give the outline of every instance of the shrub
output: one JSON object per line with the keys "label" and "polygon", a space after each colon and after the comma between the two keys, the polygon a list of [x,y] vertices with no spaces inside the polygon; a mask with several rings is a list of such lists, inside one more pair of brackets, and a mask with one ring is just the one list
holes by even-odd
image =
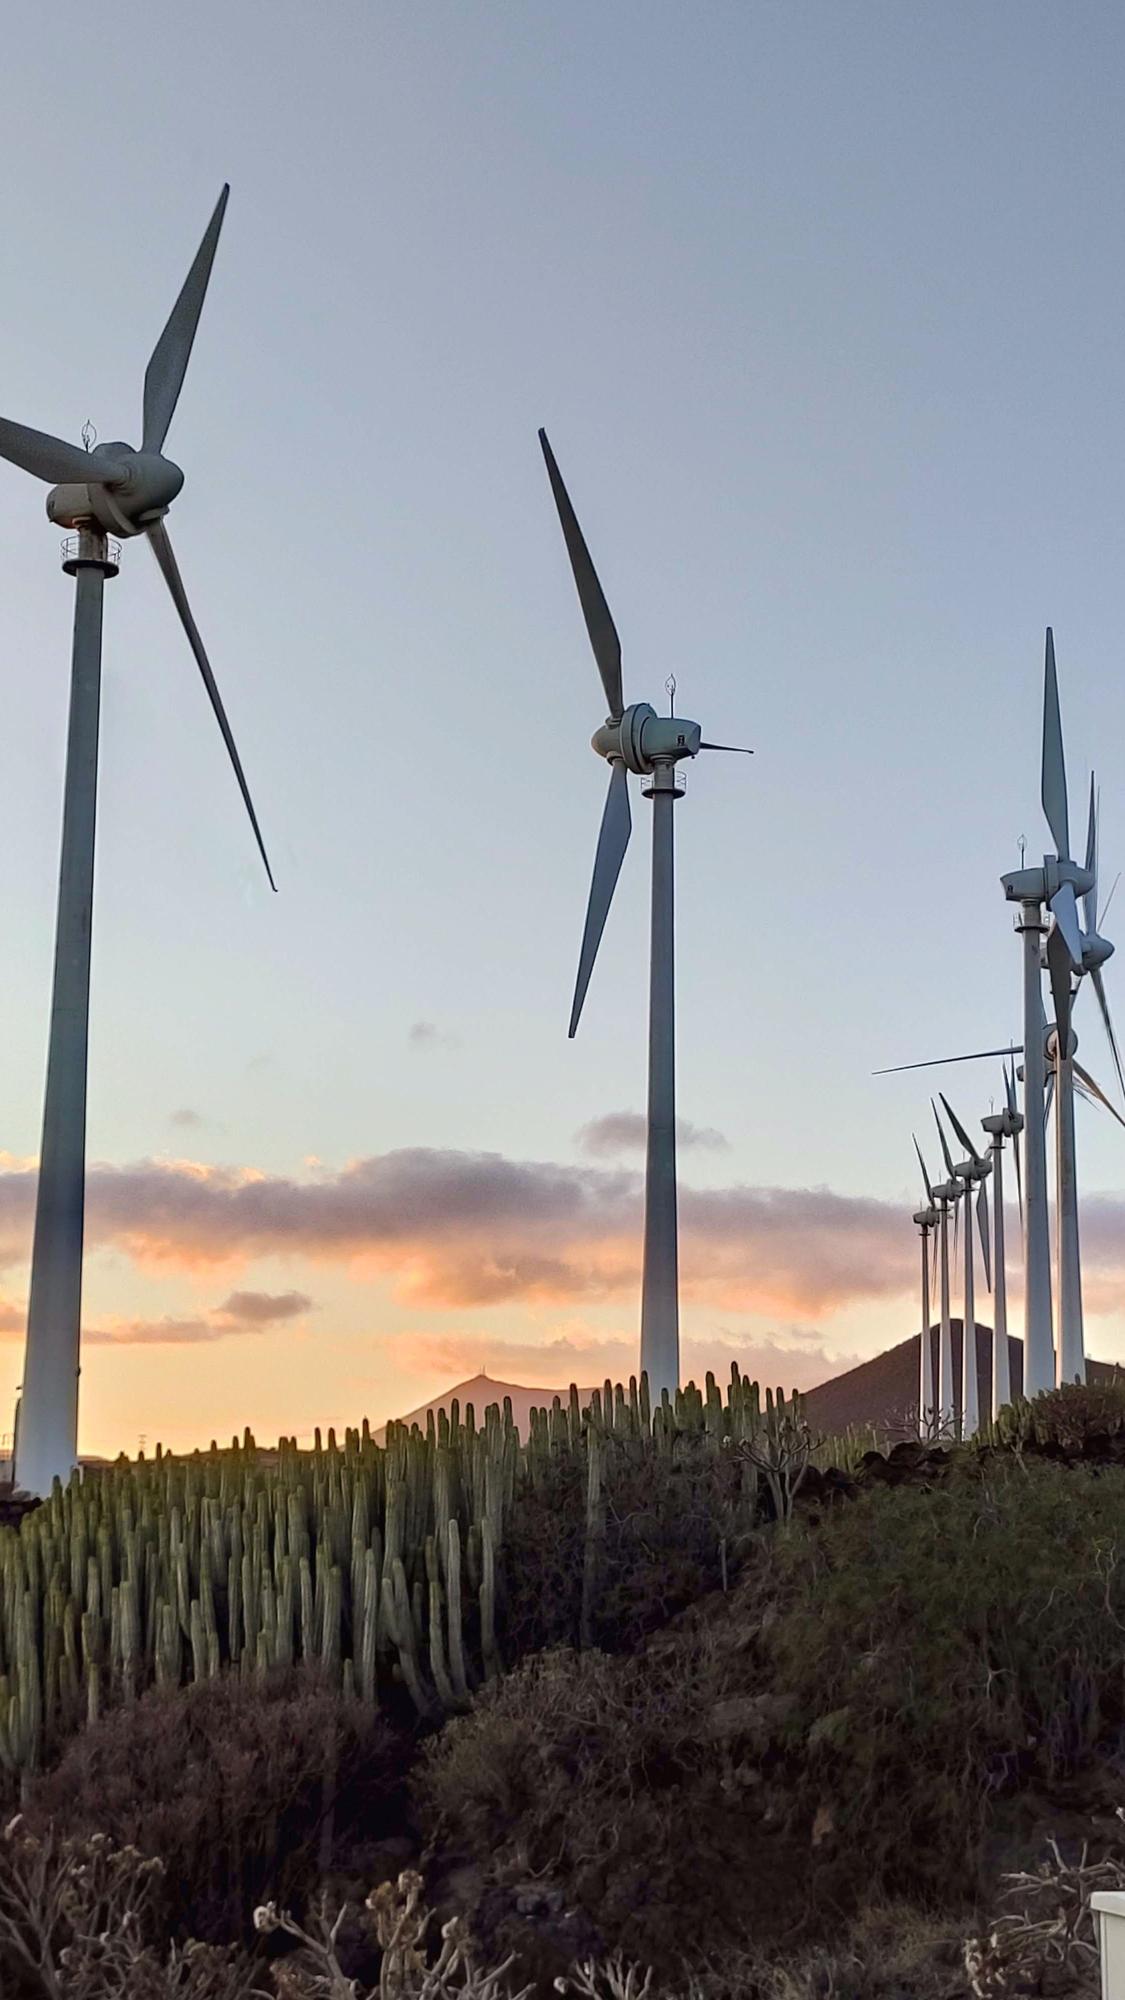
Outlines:
{"label": "shrub", "polygon": [[780,1913],[792,1914],[795,1876],[758,1814],[728,1782],[725,1758],[710,1739],[713,1722],[689,1634],[679,1644],[651,1648],[638,1659],[560,1651],[533,1659],[480,1697],[471,1714],[452,1723],[428,1746],[415,1782],[422,1823],[436,1844],[477,1864],[469,1912],[485,1952],[494,1957],[516,1948],[521,1966],[544,1981],[564,1971],[569,1961],[621,1952],[674,1976],[705,1940],[708,1949],[770,1929]]}
{"label": "shrub", "polygon": [[1029,1402],[1022,1401],[1015,1406],[1017,1442],[1042,1447],[1056,1446],[1065,1452],[1078,1452],[1095,1439],[1120,1439],[1125,1429],[1125,1380],[1116,1377],[1108,1381],[1069,1384],[1044,1392]]}
{"label": "shrub", "polygon": [[[669,1450],[659,1454],[627,1437],[605,1438],[596,1588],[592,1597],[590,1638],[607,1651],[632,1651],[676,1613],[721,1585],[738,1564],[755,1509],[756,1474],[734,1454],[717,1452],[707,1435],[683,1433]],[[514,1661],[537,1651],[579,1643],[587,1534],[585,1466],[572,1455],[561,1454],[546,1464],[535,1485],[525,1488],[505,1524],[503,1639],[506,1658]]]}
{"label": "shrub", "polygon": [[[630,1658],[560,1651],[531,1661],[485,1694],[428,1747],[415,1785],[425,1830],[478,1864],[469,1899],[490,1951],[541,1934],[572,1958],[620,1950],[675,1979],[701,1937],[714,1952],[807,1929],[883,1895],[951,1909],[974,1900],[986,1877],[984,1836],[1001,1797],[1028,1788],[1049,1794],[1119,1748],[1125,1716],[1121,1655],[1125,1623],[1125,1470],[967,1459],[934,1489],[876,1487],[763,1543],[737,1589],[693,1609]],[[582,1945],[559,1914],[577,1911],[592,1935]]]}
{"label": "shrub", "polygon": [[402,1751],[379,1715],[313,1675],[296,1672],[260,1682],[228,1674],[181,1691],[151,1693],[112,1712],[68,1745],[56,1769],[27,1786],[26,1811],[29,1826],[40,1831],[54,1822],[70,1836],[103,1833],[164,1863],[165,1916],[175,1934],[224,1944],[244,1933],[254,1906],[275,1898],[300,1905],[311,1885],[331,1862],[332,1847],[360,1830],[370,1839],[387,1830],[396,1808],[396,1762]]}
{"label": "shrub", "polygon": [[933,1490],[868,1491],[813,1532],[779,1541],[774,1557],[782,1613],[762,1639],[767,1673],[793,1700],[783,1737],[793,1824],[820,1825],[824,1859],[905,1893],[970,1891],[977,1883],[981,1837],[992,1800],[1021,1781],[1052,1787],[1118,1741],[1123,1715],[1121,1652],[1125,1613],[1125,1472],[994,1460]]}

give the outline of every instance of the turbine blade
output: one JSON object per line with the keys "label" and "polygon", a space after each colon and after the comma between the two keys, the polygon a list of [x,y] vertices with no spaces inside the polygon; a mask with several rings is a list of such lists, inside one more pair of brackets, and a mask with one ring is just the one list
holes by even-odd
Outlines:
{"label": "turbine blade", "polygon": [[177,404],[194,341],[229,196],[229,184],[225,184],[183,286],[150,359],[144,381],[143,410],[143,451],[161,452]]}
{"label": "turbine blade", "polygon": [[935,1198],[932,1184],[930,1180],[917,1138],[912,1134],[913,1141],[922,1175],[924,1188],[929,1202],[933,1205]]}
{"label": "turbine blade", "polygon": [[1097,922],[1098,823],[1098,803],[1095,784],[1095,775],[1091,771],[1085,868],[1095,876],[1091,888],[1083,894],[1083,906],[1086,932],[1096,932]]}
{"label": "turbine blade", "polygon": [[575,1035],[607,916],[631,833],[631,813],[625,764],[615,760],[612,766],[597,846],[568,1035]]}
{"label": "turbine blade", "polygon": [[989,1236],[989,1208],[986,1182],[982,1180],[979,1186],[976,1208],[977,1222],[987,1289],[992,1290],[991,1262],[991,1250]]}
{"label": "turbine blade", "polygon": [[588,632],[608,703],[610,718],[619,720],[623,712],[621,653],[620,642],[600,583],[545,431],[540,428],[539,437]]}
{"label": "turbine blade", "polygon": [[276,887],[244,773],[216,683],[200,636],[191,612],[167,531],[161,521],[149,527],[146,532],[192,649],[230,757],[271,887],[276,893]]}
{"label": "turbine blade", "polygon": [[751,749],[740,746],[733,746],[705,741],[700,743],[699,749],[725,752],[735,754],[744,754],[751,755],[756,753]]}
{"label": "turbine blade", "polygon": [[1103,968],[1097,965],[1090,975],[1099,1006],[1114,1062],[1119,1084],[1125,1095],[1125,1073],[1111,1019],[1105,991]]}
{"label": "turbine blade", "polygon": [[1022,1144],[1021,1135],[1016,1133],[1012,1140],[1017,1190],[1018,1209],[1022,1229],[1024,1212],[1023,1207],[1022,1174]]}
{"label": "turbine blade", "polygon": [[[1061,926],[1057,923],[1051,929],[1047,944],[1047,961],[1055,1012],[1056,1031],[1060,1038],[1060,1046],[1065,1049],[1070,1027],[1072,957]],[[1073,904],[1073,890],[1070,897]]]}
{"label": "turbine blade", "polygon": [[1089,1072],[1084,1069],[1076,1060],[1072,1059],[1074,1075],[1078,1084],[1089,1098],[1104,1108],[1125,1128],[1125,1120]]}
{"label": "turbine blade", "polygon": [[1053,634],[1048,626],[1046,639],[1041,788],[1042,803],[1056,846],[1059,859],[1070,859],[1067,791]]}
{"label": "turbine blade", "polygon": [[1082,973],[1082,936],[1078,918],[1076,896],[1072,884],[1063,882],[1051,900],[1050,907],[1065,941],[1072,965],[1077,972]]}
{"label": "turbine blade", "polygon": [[954,1199],[953,1212],[954,1225],[953,1232],[953,1257],[955,1262],[958,1251],[959,1237],[960,1195]]}
{"label": "turbine blade", "polygon": [[1121,872],[1118,871],[1104,904],[1098,921],[1099,925],[1105,918],[1113,899],[1117,887],[1121,879]]}
{"label": "turbine blade", "polygon": [[950,1122],[957,1136],[969,1155],[979,1162],[983,1156],[979,1154],[966,1130],[957,1117],[944,1093],[939,1093],[943,1105]]}
{"label": "turbine blade", "polygon": [[1016,1090],[1015,1086],[1014,1063],[1010,1066],[1005,1062],[1003,1072],[1004,1078],[1006,1107],[1009,1113],[1015,1115],[1017,1110]]}
{"label": "turbine blade", "polygon": [[47,483],[114,484],[122,472],[110,459],[103,462],[94,458],[80,446],[72,445],[49,434],[0,418],[0,457]]}
{"label": "turbine blade", "polygon": [[956,1178],[944,1128],[935,1102],[931,1098],[931,1104],[933,1109],[948,1175],[951,1182]]}
{"label": "turbine blade", "polygon": [[1052,1067],[1047,1074],[1044,1093],[1043,1114],[1044,1130],[1046,1130],[1050,1117],[1055,1091],[1055,1071]]}
{"label": "turbine blade", "polygon": [[996,1048],[964,1054],[952,1057],[933,1059],[878,1070],[870,1074],[877,1076],[957,1063],[1022,1053],[1022,1045],[1009,1045],[1002,1048]]}

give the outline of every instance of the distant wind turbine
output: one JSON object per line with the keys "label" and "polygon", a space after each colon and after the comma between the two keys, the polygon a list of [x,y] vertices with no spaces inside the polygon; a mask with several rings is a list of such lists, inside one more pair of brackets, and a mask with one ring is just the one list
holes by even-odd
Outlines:
{"label": "distant wind turbine", "polygon": [[986,1283],[991,1284],[986,1177],[991,1171],[991,1162],[977,1150],[943,1092],[941,1100],[953,1130],[965,1150],[965,1158],[952,1169],[952,1174],[962,1185],[965,1198],[963,1305],[961,1436],[967,1440],[976,1434],[980,1424],[980,1404],[976,1328],[972,1187],[977,1184],[976,1221],[980,1236]]}
{"label": "distant wind turbine", "polygon": [[117,573],[116,549],[108,537],[146,534],[186,634],[229,755],[271,886],[275,886],[245,777],[216,683],[186,595],[164,521],[182,487],[184,474],[162,451],[185,376],[230,191],[225,185],[184,284],[149,362],[144,381],[142,443],[138,450],[120,441],[86,450],[39,431],[0,418],[0,457],[53,486],[46,503],[50,520],[76,533],[64,546],[64,568],[77,582],[53,987],[42,1138],[35,1218],[26,1349],[16,1448],[15,1482],[31,1494],[48,1494],[55,1476],[65,1480],[76,1462],[84,1209],[88,1018],[104,582]]}
{"label": "distant wind turbine", "polygon": [[1004,1067],[1005,1107],[1000,1113],[991,1113],[982,1119],[982,1127],[991,1139],[993,1186],[993,1355],[992,1418],[1011,1401],[1010,1356],[1007,1321],[1006,1262],[1003,1181],[1003,1146],[1005,1138],[1012,1139],[1021,1219],[1023,1207],[1019,1138],[1025,1121],[1017,1109],[1014,1068]]}
{"label": "distant wind turbine", "polygon": [[921,1250],[921,1320],[919,1382],[919,1436],[925,1441],[941,1433],[938,1418],[939,1379],[935,1398],[934,1354],[931,1333],[931,1300],[930,1235],[941,1225],[941,1215],[918,1142],[914,1136],[914,1145],[921,1171],[925,1200],[912,1217],[919,1230]]}

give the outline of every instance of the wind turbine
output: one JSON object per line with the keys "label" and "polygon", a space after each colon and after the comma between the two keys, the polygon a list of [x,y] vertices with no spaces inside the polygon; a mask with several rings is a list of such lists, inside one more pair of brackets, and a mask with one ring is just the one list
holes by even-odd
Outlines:
{"label": "wind turbine", "polygon": [[182,488],[184,475],[162,450],[184,380],[230,191],[224,186],[205,235],[145,372],[141,448],[117,442],[87,450],[5,419],[0,419],[0,457],[53,486],[46,503],[49,520],[76,533],[64,546],[63,569],[75,578],[75,615],[55,955],[44,1111],[34,1230],[27,1337],[16,1452],[15,1483],[32,1494],[46,1495],[55,1476],[65,1480],[76,1461],[84,1205],[88,1016],[104,582],[117,574],[119,551],[108,536],[147,536],[187,636],[228,751],[272,888],[273,879],[238,753],[164,524],[167,510]]}
{"label": "wind turbine", "polygon": [[975,1435],[980,1425],[980,1407],[975,1308],[975,1257],[973,1239],[972,1187],[977,1184],[976,1220],[980,1235],[986,1282],[990,1285],[987,1188],[986,1179],[991,1170],[991,1161],[978,1152],[965,1128],[958,1119],[945,1095],[941,1092],[941,1100],[956,1135],[966,1150],[966,1157],[951,1170],[964,1189],[965,1210],[962,1366],[962,1437],[968,1439]]}
{"label": "wind turbine", "polygon": [[1052,1386],[1055,1379],[1045,1136],[1039,1108],[1044,1102],[1046,1058],[1042,1033],[1041,942],[1046,927],[1045,907],[1055,919],[1047,938],[1046,959],[1056,1006],[1058,1092],[1065,1100],[1059,1124],[1065,1127],[1059,1142],[1060,1245],[1065,1231],[1065,1254],[1059,1256],[1059,1357],[1070,1353],[1075,1336],[1075,1312],[1081,1325],[1080,1273],[1077,1260],[1077,1211],[1073,1164],[1073,1082],[1070,1019],[1071,973],[1082,969],[1082,940],[1075,897],[1094,888],[1094,876],[1073,861],[1069,851],[1069,819],[1053,633],[1046,629],[1041,794],[1043,807],[1057,850],[1043,857],[1042,867],[1012,871],[1000,878],[1006,899],[1019,905],[1016,927],[1023,940],[1025,1156],[1026,1189],[1024,1223],[1025,1271],[1025,1394],[1033,1396]]}
{"label": "wind turbine", "polygon": [[[919,1230],[921,1249],[921,1321],[919,1389],[919,1436],[924,1442],[939,1433],[938,1407],[935,1401],[934,1359],[931,1331],[930,1235],[935,1228],[940,1228],[941,1215],[918,1142],[914,1136],[914,1144],[922,1176],[925,1200],[912,1217]],[[940,1398],[940,1380],[936,1389]]]}
{"label": "wind turbine", "polygon": [[952,1212],[956,1229],[957,1205],[963,1190],[955,1174],[946,1136],[934,1103],[931,1099],[948,1177],[946,1181],[932,1188],[929,1193],[939,1209],[939,1294],[940,1306],[939,1329],[939,1398],[937,1434],[952,1431],[956,1421],[950,1303],[950,1264],[949,1217]]}
{"label": "wind turbine", "polygon": [[992,1416],[1011,1402],[1010,1354],[1007,1327],[1006,1269],[1003,1180],[1003,1145],[1006,1138],[1012,1139],[1021,1217],[1023,1210],[1022,1181],[1018,1140],[1025,1123],[1017,1108],[1014,1067],[1004,1063],[1005,1107],[1001,1112],[988,1114],[981,1122],[991,1141],[993,1184],[993,1264],[994,1276]]}
{"label": "wind turbine", "polygon": [[545,431],[539,437],[582,609],[608,707],[607,719],[591,739],[594,750],[610,764],[610,777],[596,851],[569,1029],[575,1035],[601,938],[631,832],[628,773],[639,775],[653,808],[647,1134],[640,1362],[655,1397],[679,1387],[678,1249],[675,1121],[674,969],[674,858],[672,809],[683,788],[676,765],[703,750],[730,750],[735,747],[702,741],[700,724],[671,715],[662,718],[646,701],[624,705],[620,643],[608,606]]}

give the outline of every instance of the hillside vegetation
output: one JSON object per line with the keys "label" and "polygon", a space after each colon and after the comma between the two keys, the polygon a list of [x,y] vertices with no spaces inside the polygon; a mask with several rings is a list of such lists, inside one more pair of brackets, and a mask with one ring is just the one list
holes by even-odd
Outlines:
{"label": "hillside vegetation", "polygon": [[725,1399],[713,1384],[651,1414],[639,1387],[541,1413],[525,1446],[501,1409],[375,1444],[360,1432],[308,1454],[254,1448],[118,1466],[75,1483],[0,1537],[0,1753],[17,1818],[0,1853],[0,1991],[70,2000],[347,1996],[551,1991],[559,1979],[591,2000],[636,2000],[649,1967],[660,1991],[797,2000],[830,1994],[1008,1992],[1029,1923],[991,1924],[1004,1870],[1037,1861],[1052,1830],[1074,1913],[1064,1949],[1046,1939],[1026,1981],[1091,1979],[1080,1888],[1090,1869],[1125,1862],[1118,1802],[1125,1699],[1125,1391],[1065,1391],[1004,1413],[989,1438],[969,1448],[816,1446],[793,1399],[767,1398],[736,1376]]}

